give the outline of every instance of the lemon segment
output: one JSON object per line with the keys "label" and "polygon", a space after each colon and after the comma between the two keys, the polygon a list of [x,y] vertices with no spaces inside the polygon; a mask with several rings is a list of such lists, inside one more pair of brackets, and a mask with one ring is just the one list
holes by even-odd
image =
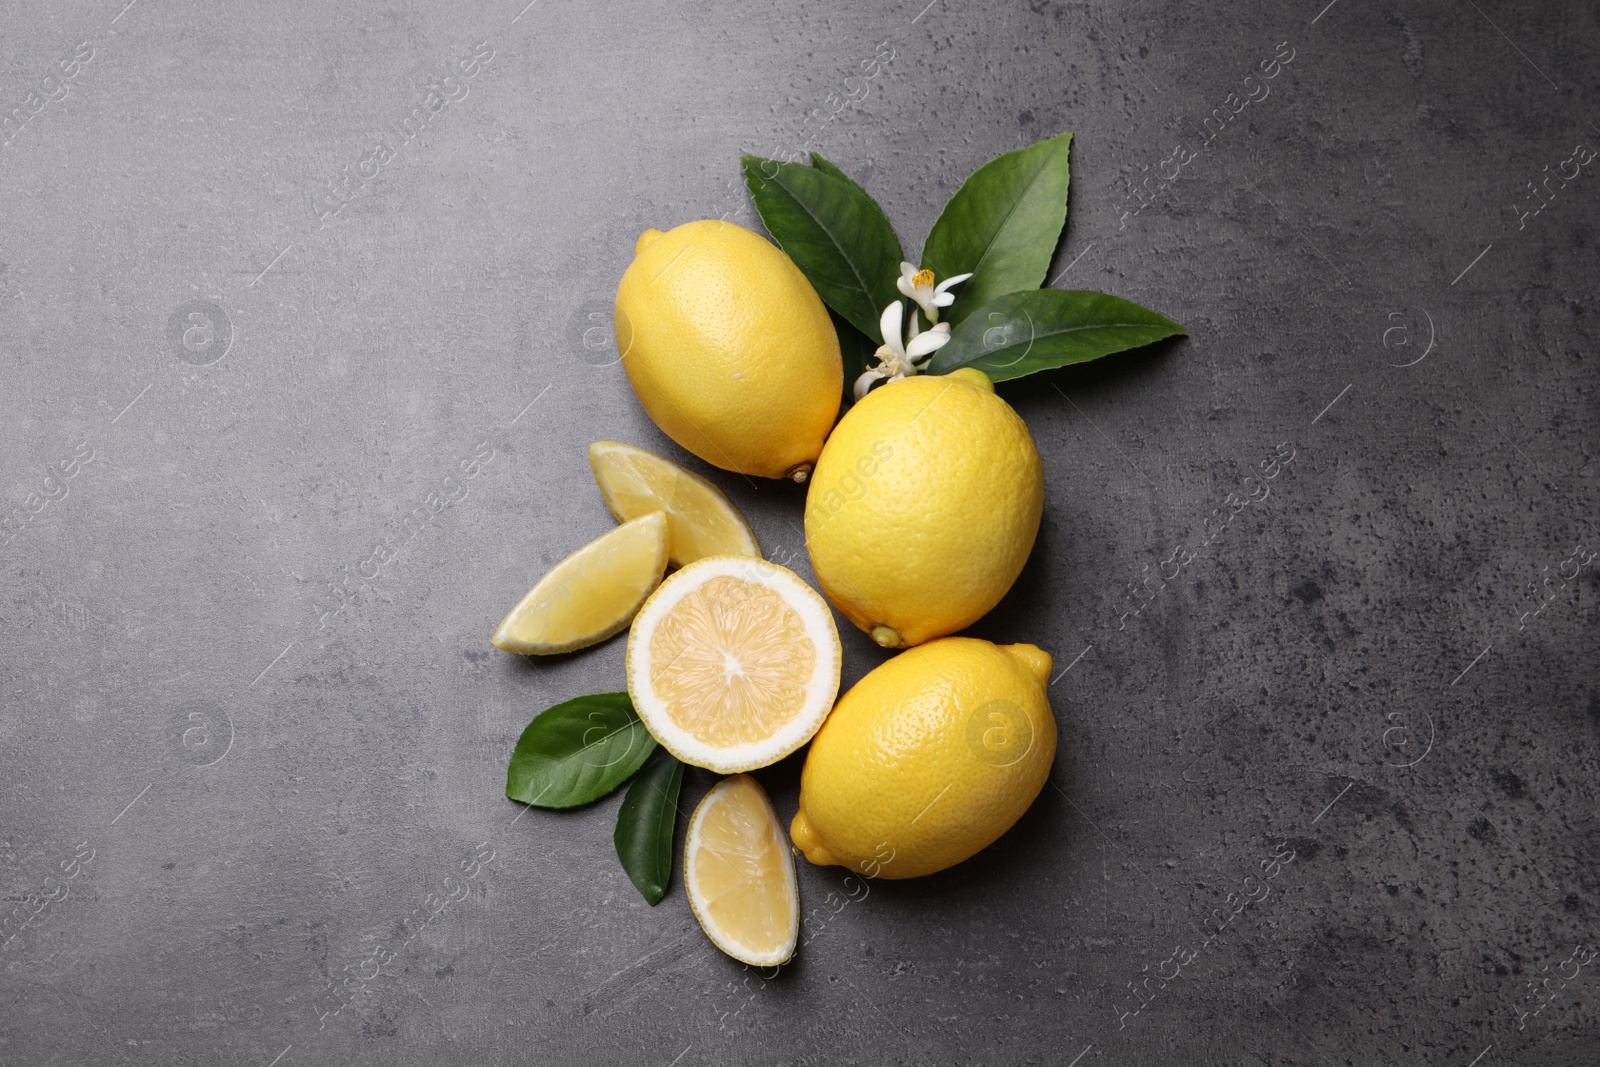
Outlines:
{"label": "lemon segment", "polygon": [[595,441],[589,448],[590,465],[606,504],[618,521],[627,521],[658,510],[667,514],[670,563],[680,567],[709,555],[762,555],[748,524],[727,497],[710,482],[688,470],[646,450],[615,441]]}
{"label": "lemon segment", "polygon": [[812,743],[802,772],[799,809],[791,824],[792,841],[815,865],[843,865],[870,876],[898,879],[934,873],[967,859],[1002,836],[1030,806],[1046,782],[1057,747],[1057,730],[1047,695],[1052,657],[1031,644],[1000,646],[977,639],[948,637],[904,651],[867,674],[842,697]]}
{"label": "lemon segment", "polygon": [[628,689],[637,712],[654,737],[680,761],[722,773],[735,773],[766,766],[797,750],[815,734],[831,708],[839,685],[841,650],[832,615],[822,597],[786,568],[754,557],[716,556],[700,559],[670,576],[639,610],[630,632],[626,662]]}
{"label": "lemon segment", "polygon": [[787,961],[794,953],[799,933],[799,897],[793,860],[774,809],[760,785],[746,775],[739,775],[717,782],[691,815],[685,848],[684,877],[686,893],[695,916],[712,942],[727,955],[752,966],[773,966]]}
{"label": "lemon segment", "polygon": [[522,654],[556,654],[591,646],[625,628],[660,582],[667,564],[668,518],[660,511],[626,522],[560,562],[545,575],[507,615],[491,638],[495,648]]}

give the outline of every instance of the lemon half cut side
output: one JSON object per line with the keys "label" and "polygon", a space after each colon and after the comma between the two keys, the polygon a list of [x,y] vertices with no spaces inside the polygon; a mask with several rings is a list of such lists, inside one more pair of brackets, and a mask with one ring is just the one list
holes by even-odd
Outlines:
{"label": "lemon half cut side", "polygon": [[759,784],[746,775],[735,775],[716,784],[696,808],[689,823],[684,858],[684,883],[692,910],[709,938],[724,953],[751,966],[774,966],[790,959],[795,951],[799,929],[799,897],[792,855],[773,807]]}
{"label": "lemon half cut side", "polygon": [[760,557],[760,549],[747,522],[725,495],[708,480],[654,453],[619,441],[595,441],[589,448],[590,465],[605,502],[618,521],[627,521],[656,510],[666,512],[669,534],[669,561],[680,567],[705,556],[730,554]]}
{"label": "lemon half cut side", "polygon": [[830,711],[839,686],[841,649],[830,608],[818,593],[788,569],[755,557],[719,556],[701,559],[670,576],[639,610],[631,628],[626,658],[627,687],[637,712],[653,736],[682,762],[727,774],[764,767],[792,753],[812,738]]}
{"label": "lemon half cut side", "polygon": [[668,521],[663,512],[654,512],[623,524],[562,560],[533,587],[502,621],[492,637],[492,643],[502,650],[524,654],[554,654],[572,651],[598,643],[625,628],[660,582],[668,561],[667,541]]}

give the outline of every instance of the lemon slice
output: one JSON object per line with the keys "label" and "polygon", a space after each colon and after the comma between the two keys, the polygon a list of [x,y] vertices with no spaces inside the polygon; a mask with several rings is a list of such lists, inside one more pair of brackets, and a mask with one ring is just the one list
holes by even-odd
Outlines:
{"label": "lemon slice", "polygon": [[592,645],[622,630],[661,581],[667,562],[667,517],[660,511],[624,523],[555,565],[507,615],[491,639],[502,650],[526,654],[550,654],[566,652]]}
{"label": "lemon slice", "polygon": [[668,517],[670,562],[680,567],[706,556],[729,554],[760,557],[761,551],[749,526],[731,502],[711,482],[651,452],[615,441],[595,441],[589,448],[590,465],[607,506],[621,522],[654,511],[665,511]]}
{"label": "lemon slice", "polygon": [[840,679],[840,643],[831,612],[823,598],[787,568],[756,558],[717,555],[696,561],[669,577],[639,610],[630,632],[626,661],[628,689],[637,712],[654,737],[681,761],[724,774],[764,767],[797,750],[815,734],[831,709]]}
{"label": "lemon slice", "polygon": [[774,810],[762,787],[748,776],[738,775],[718,782],[698,805],[690,820],[685,848],[684,875],[686,894],[695,916],[712,942],[729,956],[752,966],[773,966],[787,961],[794,954],[799,930],[799,899],[793,860]]}

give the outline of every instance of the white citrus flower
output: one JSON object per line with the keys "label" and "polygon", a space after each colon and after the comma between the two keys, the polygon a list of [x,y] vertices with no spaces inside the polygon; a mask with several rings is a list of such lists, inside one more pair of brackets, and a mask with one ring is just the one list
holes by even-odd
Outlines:
{"label": "white citrus flower", "polygon": [[901,276],[895,281],[899,291],[918,305],[931,324],[939,323],[939,309],[952,305],[956,296],[948,291],[951,287],[972,277],[971,273],[962,274],[947,279],[935,286],[933,272],[927,269],[917,270],[912,263],[901,261]]}
{"label": "white citrus flower", "polygon": [[905,308],[899,300],[884,309],[879,324],[885,341],[874,354],[880,365],[863,373],[854,384],[853,393],[856,400],[861,400],[876,381],[891,381],[919,373],[921,369],[917,364],[950,340],[950,327],[948,323],[938,323],[926,331],[920,331],[916,315],[912,314],[908,339],[902,340]]}

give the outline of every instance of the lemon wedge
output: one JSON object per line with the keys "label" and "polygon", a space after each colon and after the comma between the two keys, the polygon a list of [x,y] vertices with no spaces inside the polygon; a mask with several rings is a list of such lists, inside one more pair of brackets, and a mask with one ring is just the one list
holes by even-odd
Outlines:
{"label": "lemon wedge", "polygon": [[625,628],[660,582],[667,564],[667,516],[658,511],[624,523],[561,561],[545,575],[507,615],[492,637],[492,644],[504,651],[526,654],[552,654],[573,651],[599,642]]}
{"label": "lemon wedge", "polygon": [[738,775],[720,781],[708,793],[691,816],[685,848],[684,875],[686,894],[695,916],[712,942],[727,955],[752,966],[773,966],[790,960],[797,944],[799,925],[799,899],[793,859],[774,810],[762,787],[748,776]]}
{"label": "lemon wedge", "polygon": [[735,773],[766,766],[799,749],[818,731],[832,706],[840,682],[840,642],[830,609],[820,595],[788,569],[758,558],[716,555],[693,562],[668,578],[640,609],[631,628],[626,659],[627,686],[636,710],[653,736],[680,761],[722,773]]}
{"label": "lemon wedge", "polygon": [[760,557],[761,551],[747,523],[727,497],[706,479],[646,450],[615,441],[595,441],[589,448],[590,465],[607,506],[621,522],[655,511],[664,511],[668,517],[670,562],[680,567],[706,556],[729,554]]}

